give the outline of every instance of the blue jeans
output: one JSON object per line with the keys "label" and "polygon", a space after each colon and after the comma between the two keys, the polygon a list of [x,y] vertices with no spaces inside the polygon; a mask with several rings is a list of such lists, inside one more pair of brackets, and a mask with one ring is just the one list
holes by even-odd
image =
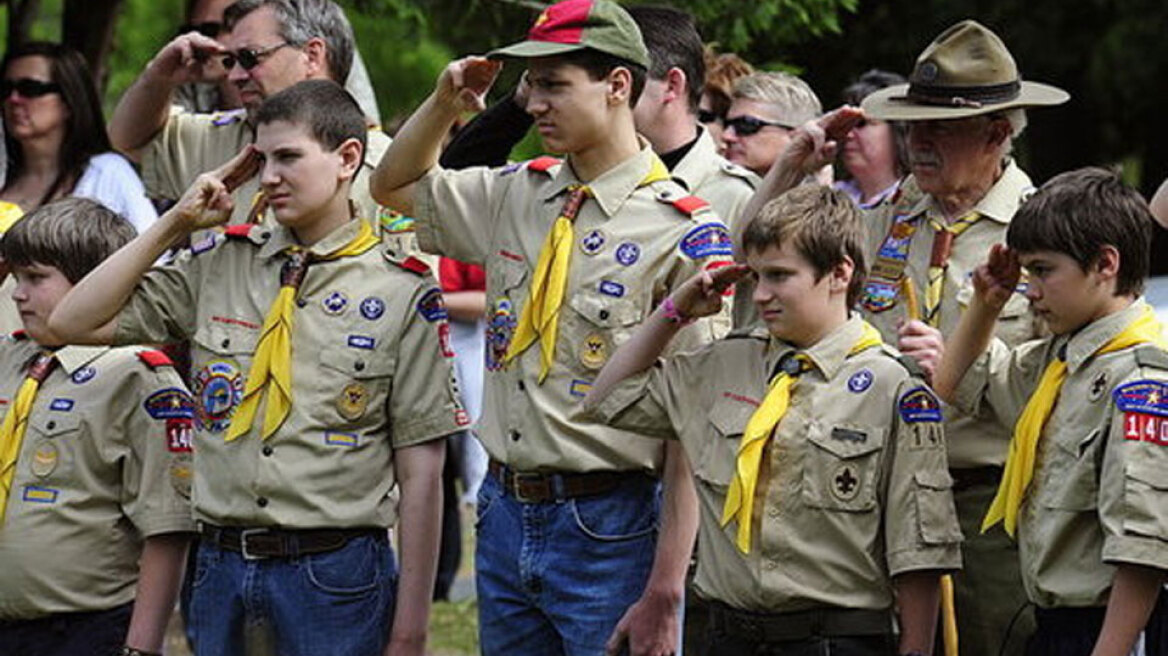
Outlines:
{"label": "blue jeans", "polygon": [[206,540],[199,544],[191,590],[190,627],[196,656],[242,656],[246,655],[245,624],[268,629],[273,636],[275,649],[281,656],[364,656],[381,653],[387,643],[394,605],[397,576],[395,557],[386,535],[355,537],[338,550],[292,558],[246,560],[237,552],[222,549]]}
{"label": "blue jeans", "polygon": [[607,494],[545,503],[523,503],[504,493],[496,477],[488,475],[480,488],[477,509],[476,584],[479,601],[480,639],[482,656],[602,656],[605,643],[624,611],[641,596],[654,558],[660,502],[660,486],[652,477],[631,474],[616,490]]}

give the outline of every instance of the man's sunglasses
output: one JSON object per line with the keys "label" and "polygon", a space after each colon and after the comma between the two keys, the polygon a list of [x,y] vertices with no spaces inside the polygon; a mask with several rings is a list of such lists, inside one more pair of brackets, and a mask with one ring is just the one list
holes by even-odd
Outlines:
{"label": "man's sunglasses", "polygon": [[263,58],[281,48],[291,45],[289,42],[283,42],[263,49],[242,48],[233,52],[227,52],[222,55],[222,64],[224,68],[229,71],[238,63],[245,70],[250,70],[257,67]]}
{"label": "man's sunglasses", "polygon": [[27,78],[5,79],[0,82],[0,98],[7,99],[14,90],[23,98],[37,98],[52,93],[57,93],[61,91],[60,85],[54,82]]}
{"label": "man's sunglasses", "polygon": [[698,114],[699,123],[706,124],[716,122],[720,122],[724,120],[724,116],[713,111],[704,109],[699,109]]}
{"label": "man's sunglasses", "polygon": [[747,136],[755,134],[765,127],[780,127],[789,130],[793,130],[797,127],[780,122],[768,121],[747,115],[731,118],[724,121],[724,129],[728,130],[732,127],[739,136]]}

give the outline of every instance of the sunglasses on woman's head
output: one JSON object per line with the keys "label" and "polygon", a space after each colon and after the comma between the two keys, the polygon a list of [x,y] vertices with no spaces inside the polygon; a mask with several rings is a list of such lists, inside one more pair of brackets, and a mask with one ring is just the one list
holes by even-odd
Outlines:
{"label": "sunglasses on woman's head", "polygon": [[739,136],[747,136],[755,134],[765,127],[780,127],[789,130],[794,130],[795,126],[788,125],[781,122],[769,121],[746,115],[724,120],[724,129],[728,130],[732,127]]}
{"label": "sunglasses on woman's head", "polygon": [[18,79],[5,79],[0,82],[0,98],[8,98],[14,91],[24,98],[36,98],[52,93],[60,92],[61,88],[58,83],[28,78],[20,78]]}

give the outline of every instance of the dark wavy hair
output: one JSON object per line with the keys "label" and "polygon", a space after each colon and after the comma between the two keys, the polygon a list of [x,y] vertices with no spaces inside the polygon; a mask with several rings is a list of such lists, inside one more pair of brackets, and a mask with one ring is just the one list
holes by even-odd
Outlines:
{"label": "dark wavy hair", "polygon": [[[0,70],[6,72],[10,63],[17,59],[32,56],[42,56],[50,61],[50,79],[60,86],[60,95],[69,111],[65,126],[65,134],[58,153],[58,176],[37,205],[45,203],[59,193],[69,193],[82,175],[91,157],[112,150],[108,137],[93,74],[83,56],[77,51],[65,45],[47,42],[33,41],[14,46],[5,54]],[[20,144],[10,136],[12,131],[5,129],[8,163],[5,186],[18,178],[24,171],[23,153]]]}

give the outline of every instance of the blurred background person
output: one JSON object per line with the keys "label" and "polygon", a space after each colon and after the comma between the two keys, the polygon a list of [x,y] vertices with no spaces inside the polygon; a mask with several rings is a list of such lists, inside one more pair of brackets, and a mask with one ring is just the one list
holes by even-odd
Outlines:
{"label": "blurred background person", "polygon": [[737,80],[754,72],[753,66],[733,53],[716,53],[712,46],[707,46],[704,53],[706,69],[705,83],[699,102],[699,120],[709,132],[715,142],[719,155],[725,156],[725,146],[721,136],[725,116],[730,107],[732,90]]}
{"label": "blurred background person", "polygon": [[[873,207],[894,193],[900,182],[909,173],[906,124],[899,122],[889,122],[867,117],[860,121],[848,134],[840,153],[839,162],[844,173],[834,186],[848,194],[857,205],[864,209]],[[843,91],[842,100],[845,104],[858,107],[866,96],[879,89],[908,82],[905,77],[895,73],[874,69],[864,73]]]}
{"label": "blurred background person", "polygon": [[[786,146],[793,130],[808,121],[818,118],[822,112],[822,105],[813,90],[800,78],[784,72],[757,72],[739,79],[735,84],[731,96],[731,103],[723,121],[722,139],[725,144],[725,158],[763,177]],[[830,183],[830,166],[826,179],[820,178],[821,182]]]}

